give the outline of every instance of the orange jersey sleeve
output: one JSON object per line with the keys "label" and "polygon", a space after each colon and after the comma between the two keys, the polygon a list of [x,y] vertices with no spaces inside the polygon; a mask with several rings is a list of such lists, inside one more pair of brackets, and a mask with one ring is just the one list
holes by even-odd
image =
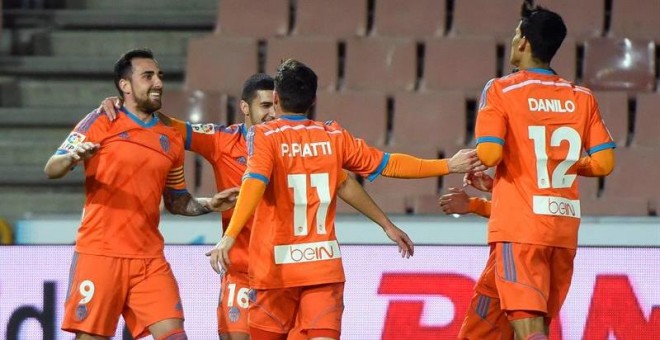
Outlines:
{"label": "orange jersey sleeve", "polygon": [[110,123],[105,115],[96,110],[95,110],[87,114],[85,118],[80,121],[70,133],[65,140],[55,152],[57,154],[63,154],[71,152],[81,143],[88,142],[100,143],[108,132]]}

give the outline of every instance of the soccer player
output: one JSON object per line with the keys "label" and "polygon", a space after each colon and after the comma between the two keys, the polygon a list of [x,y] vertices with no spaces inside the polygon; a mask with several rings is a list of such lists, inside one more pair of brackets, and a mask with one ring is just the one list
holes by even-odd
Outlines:
{"label": "soccer player", "polygon": [[[200,154],[213,165],[218,190],[239,186],[246,168],[247,152],[245,136],[248,129],[254,125],[274,119],[273,95],[274,79],[266,74],[255,74],[244,83],[239,107],[244,117],[244,122],[225,127],[213,124],[191,124],[161,115],[162,120],[176,129],[181,133],[187,149]],[[249,332],[247,316],[248,298],[248,258],[247,253],[250,236],[249,221],[247,228],[238,235],[236,244],[230,255],[234,265],[222,276],[221,287],[221,299],[217,310],[218,322],[218,333],[222,339],[240,340],[249,339]],[[337,191],[339,197],[379,224],[390,238],[399,244],[401,250],[413,254],[413,245],[407,235],[392,223],[368,195],[357,181],[347,175]],[[105,98],[101,106],[110,119],[114,119],[116,115],[115,109],[121,106],[121,100],[115,97]],[[231,209],[222,213],[222,226],[228,227],[231,216]]]}
{"label": "soccer player", "polygon": [[187,215],[198,215],[232,208],[236,192],[235,188],[212,198],[193,198],[185,189],[183,170],[184,150],[180,135],[173,129],[164,125],[153,113],[160,108],[163,83],[160,69],[150,50],[132,50],[122,55],[115,65],[115,85],[126,103],[113,123],[96,109],[78,124],[47,163],[44,170],[49,178],[59,178],[66,175],[77,163],[84,162],[86,196],[81,225],[78,232],[71,268],[62,329],[76,334],[76,339],[106,339],[114,334],[119,316],[123,316],[133,337],[138,338],[151,334],[155,339],[187,339],[183,324],[184,317],[177,283],[163,252],[163,238],[158,230],[161,196],[164,196],[166,207],[172,212]]}
{"label": "soccer player", "polygon": [[[612,171],[614,164],[614,144],[601,118],[597,103],[591,91],[561,78],[550,67],[550,63],[566,35],[566,27],[560,15],[541,7],[534,7],[530,1],[524,1],[522,8],[521,18],[512,41],[510,63],[520,70],[510,75],[489,81],[483,90],[476,123],[477,154],[485,166],[496,166],[488,231],[488,241],[491,246],[491,256],[484,272],[475,289],[477,293],[472,303],[476,317],[466,318],[459,337],[470,339],[492,338],[489,306],[501,306],[519,339],[543,339],[547,338],[549,321],[558,314],[569,289],[577,243],[577,233],[581,216],[576,176],[605,176]],[[587,156],[580,158],[581,150],[586,150]],[[493,300],[494,295],[500,303]]]}
{"label": "soccer player", "polygon": [[462,151],[449,160],[421,160],[410,156],[398,154],[389,155],[366,145],[363,140],[355,138],[334,121],[320,122],[307,119],[307,113],[316,100],[317,76],[308,66],[290,59],[279,65],[275,78],[274,103],[279,119],[251,127],[247,137],[248,163],[237,205],[225,234],[211,254],[213,268],[219,272],[218,263],[225,269],[231,268],[232,262],[228,255],[243,227],[254,213],[249,250],[249,277],[252,290],[249,311],[250,332],[253,339],[285,339],[298,315],[303,330],[309,339],[339,339],[343,304],[344,277],[340,250],[335,236],[334,221],[337,191],[342,182],[343,169],[374,178],[380,175],[403,177],[426,177],[468,171],[480,165],[472,159],[471,152]]}

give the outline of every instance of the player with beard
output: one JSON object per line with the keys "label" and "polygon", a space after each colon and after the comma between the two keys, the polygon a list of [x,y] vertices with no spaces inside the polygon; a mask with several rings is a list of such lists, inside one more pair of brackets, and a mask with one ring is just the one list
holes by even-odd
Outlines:
{"label": "player with beard", "polygon": [[115,64],[115,84],[125,104],[113,123],[96,109],[81,120],[45,166],[45,172],[50,179],[64,177],[77,163],[84,162],[86,199],[71,266],[62,329],[76,334],[76,339],[105,339],[114,335],[119,317],[123,316],[133,337],[138,338],[151,334],[155,339],[171,340],[188,339],[182,325],[184,317],[177,283],[163,253],[164,239],[158,230],[161,196],[165,197],[165,205],[171,212],[191,216],[232,208],[237,190],[231,189],[209,198],[194,198],[186,190],[183,171],[184,148],[181,136],[173,129],[162,123],[153,113],[160,108],[163,84],[161,71],[150,50],[139,49],[126,52]]}

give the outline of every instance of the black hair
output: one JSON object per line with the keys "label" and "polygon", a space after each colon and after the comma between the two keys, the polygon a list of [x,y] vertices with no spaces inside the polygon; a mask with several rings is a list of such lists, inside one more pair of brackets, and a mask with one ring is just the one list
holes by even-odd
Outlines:
{"label": "black hair", "polygon": [[264,90],[273,91],[275,87],[274,83],[274,79],[269,75],[264,73],[258,73],[253,75],[248,79],[244,83],[241,96],[241,100],[250,103],[256,96],[257,91]]}
{"label": "black hair", "polygon": [[127,52],[122,55],[116,62],[114,66],[114,82],[121,98],[123,98],[123,93],[119,85],[120,79],[126,79],[130,77],[133,71],[132,64],[132,59],[139,58],[150,59],[154,59],[153,53],[148,49],[145,48],[141,49],[134,49]]}
{"label": "black hair", "polygon": [[275,77],[275,89],[278,94],[281,108],[284,112],[297,113],[307,113],[314,103],[316,98],[317,84],[318,77],[313,70],[303,63],[293,59],[287,59],[278,66]]}
{"label": "black hair", "polygon": [[544,63],[550,63],[550,62],[560,47],[567,33],[567,29],[560,15],[544,8],[533,4],[533,0],[524,0],[521,10],[521,22],[520,26],[521,34],[530,43],[532,50],[532,56]]}

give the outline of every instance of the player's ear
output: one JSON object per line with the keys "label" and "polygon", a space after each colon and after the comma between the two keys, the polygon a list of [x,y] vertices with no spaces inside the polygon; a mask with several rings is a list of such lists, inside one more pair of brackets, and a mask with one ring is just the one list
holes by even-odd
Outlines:
{"label": "player's ear", "polygon": [[524,52],[525,48],[527,47],[528,41],[526,37],[524,36],[522,36],[518,43],[518,49],[520,52]]}
{"label": "player's ear", "polygon": [[278,92],[276,91],[277,90],[273,91],[273,104],[275,105],[279,105],[279,101],[280,101]]}
{"label": "player's ear", "polygon": [[249,105],[246,101],[242,100],[241,99],[239,107],[241,111],[246,117],[249,116]]}
{"label": "player's ear", "polygon": [[130,94],[132,90],[132,87],[130,83],[127,79],[123,79],[123,78],[119,80],[119,87],[124,94]]}

